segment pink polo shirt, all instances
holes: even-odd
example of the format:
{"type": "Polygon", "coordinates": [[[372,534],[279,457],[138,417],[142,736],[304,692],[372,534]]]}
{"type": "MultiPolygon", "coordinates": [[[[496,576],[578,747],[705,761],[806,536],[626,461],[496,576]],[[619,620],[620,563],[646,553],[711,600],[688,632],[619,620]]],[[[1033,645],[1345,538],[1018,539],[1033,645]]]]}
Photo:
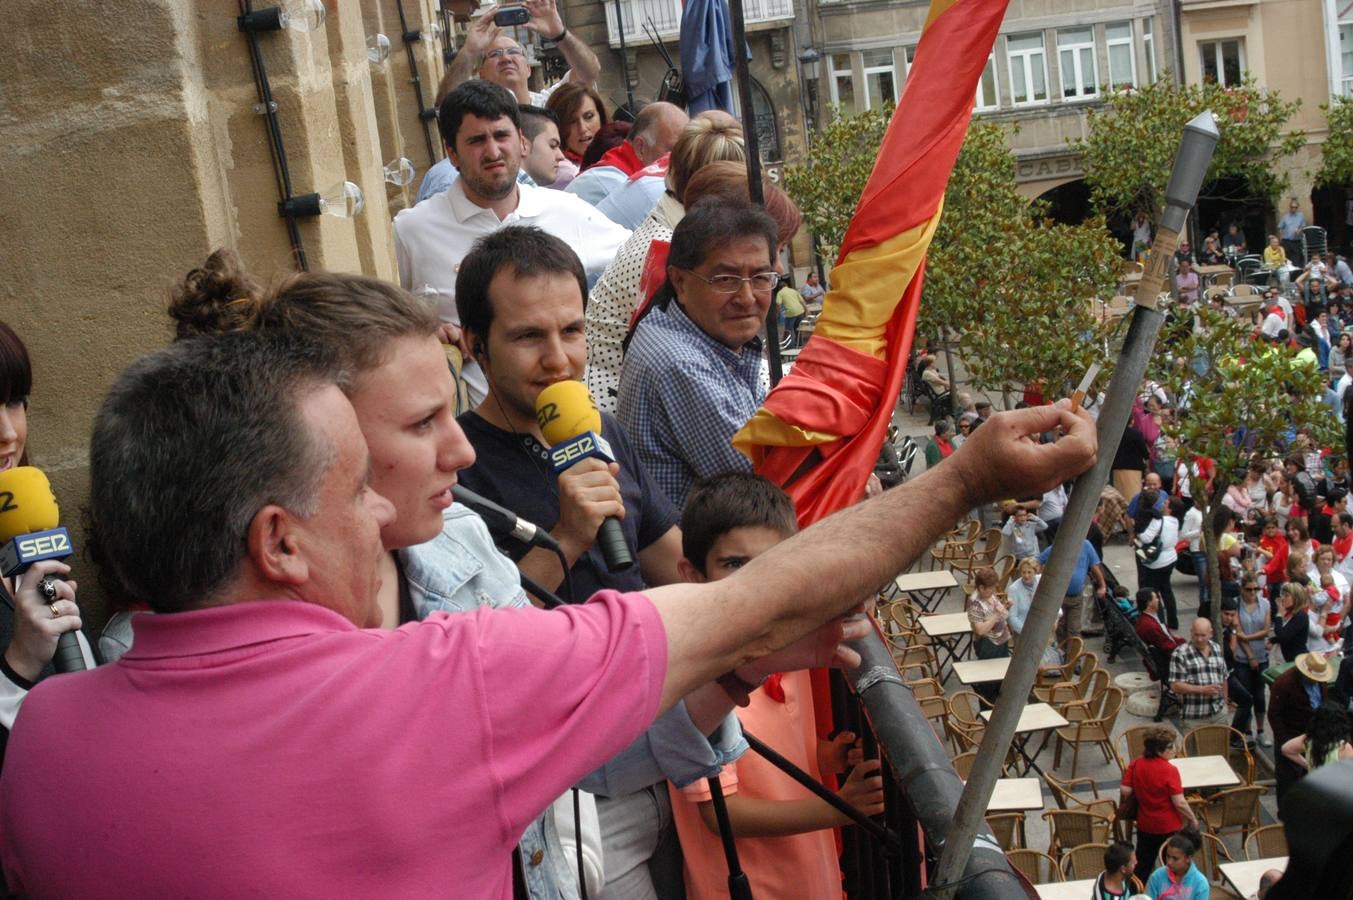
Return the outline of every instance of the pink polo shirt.
{"type": "Polygon", "coordinates": [[[322,895],[511,897],[510,853],[527,825],[561,793],[637,737],[655,718],[666,667],[666,640],[660,617],[645,596],[602,592],[592,603],[557,611],[485,609],[452,616],[440,613],[392,632],[361,630],[325,607],[294,601],[265,601],[136,619],[134,647],[118,663],[77,675],[48,678],[27,697],[10,740],[0,785],[0,858],[11,890],[41,896],[127,896],[322,895]]]}

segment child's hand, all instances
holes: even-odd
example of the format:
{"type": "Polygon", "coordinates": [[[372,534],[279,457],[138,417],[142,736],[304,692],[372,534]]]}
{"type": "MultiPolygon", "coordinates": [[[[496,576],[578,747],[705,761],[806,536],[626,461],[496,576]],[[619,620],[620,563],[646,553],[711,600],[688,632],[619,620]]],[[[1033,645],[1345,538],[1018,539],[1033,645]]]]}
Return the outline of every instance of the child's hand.
{"type": "MultiPolygon", "coordinates": [[[[879,773],[882,761],[875,759],[862,762],[853,769],[847,780],[838,793],[838,796],[866,815],[873,816],[882,813],[884,809],[883,779],[879,773]]],[[[842,816],[842,824],[850,824],[849,820],[842,816]]]]}
{"type": "Polygon", "coordinates": [[[863,760],[863,751],[855,732],[843,731],[830,741],[819,741],[819,766],[824,773],[839,774],[854,766],[858,766],[863,760]]]}

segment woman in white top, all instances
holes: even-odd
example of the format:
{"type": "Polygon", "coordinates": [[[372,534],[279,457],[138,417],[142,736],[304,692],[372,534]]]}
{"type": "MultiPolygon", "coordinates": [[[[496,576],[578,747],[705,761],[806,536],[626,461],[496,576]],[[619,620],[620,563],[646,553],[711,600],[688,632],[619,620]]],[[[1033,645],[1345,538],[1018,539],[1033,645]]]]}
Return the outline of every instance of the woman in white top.
{"type": "Polygon", "coordinates": [[[1263,463],[1259,461],[1253,461],[1248,465],[1246,477],[1242,483],[1242,487],[1250,499],[1250,507],[1262,510],[1266,506],[1269,492],[1265,477],[1265,468],[1263,463]]]}
{"type": "Polygon", "coordinates": [[[1187,510],[1183,510],[1184,504],[1176,499],[1171,501],[1171,512],[1179,520],[1179,540],[1188,541],[1188,552],[1192,560],[1199,587],[1199,615],[1210,617],[1210,586],[1207,567],[1207,558],[1202,546],[1202,533],[1203,517],[1201,511],[1195,506],[1190,506],[1187,510]]]}
{"type": "MultiPolygon", "coordinates": [[[[1150,587],[1158,592],[1164,605],[1168,627],[1175,630],[1179,627],[1176,601],[1170,582],[1170,577],[1178,557],[1175,545],[1179,540],[1180,525],[1178,519],[1171,513],[1179,507],[1172,503],[1166,514],[1152,520],[1138,535],[1138,546],[1149,547],[1159,536],[1160,550],[1154,560],[1143,560],[1145,583],[1138,587],[1150,587]]],[[[1145,503],[1145,493],[1141,502],[1145,503]]]]}

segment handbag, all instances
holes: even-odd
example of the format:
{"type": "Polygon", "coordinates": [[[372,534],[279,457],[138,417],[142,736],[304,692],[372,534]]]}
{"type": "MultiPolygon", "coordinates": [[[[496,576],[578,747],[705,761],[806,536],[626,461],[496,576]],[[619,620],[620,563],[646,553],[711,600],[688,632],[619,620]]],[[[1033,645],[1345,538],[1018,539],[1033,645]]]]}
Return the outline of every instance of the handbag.
{"type": "Polygon", "coordinates": [[[1117,809],[1117,818],[1121,820],[1136,820],[1138,813],[1138,799],[1135,792],[1124,798],[1120,799],[1117,809]]]}
{"type": "Polygon", "coordinates": [[[1135,552],[1136,556],[1143,562],[1154,562],[1159,556],[1162,550],[1162,544],[1159,531],[1156,536],[1149,544],[1143,545],[1134,537],[1135,552]]]}

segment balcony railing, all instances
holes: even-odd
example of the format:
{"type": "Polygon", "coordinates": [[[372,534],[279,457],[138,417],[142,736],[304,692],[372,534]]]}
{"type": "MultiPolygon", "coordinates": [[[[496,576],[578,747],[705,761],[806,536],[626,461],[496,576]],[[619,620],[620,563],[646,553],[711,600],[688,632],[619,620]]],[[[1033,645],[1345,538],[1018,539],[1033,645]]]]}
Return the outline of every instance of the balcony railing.
{"type": "MultiPolygon", "coordinates": [[[[620,0],[618,7],[624,26],[624,37],[627,44],[650,43],[643,26],[650,22],[662,41],[675,41],[679,34],[682,9],[681,0],[620,0]]],[[[792,0],[743,0],[744,19],[748,27],[768,22],[792,21],[794,13],[792,0]]],[[[620,33],[616,19],[617,3],[607,0],[604,4],[607,20],[609,41],[612,46],[619,46],[620,33]]]]}

